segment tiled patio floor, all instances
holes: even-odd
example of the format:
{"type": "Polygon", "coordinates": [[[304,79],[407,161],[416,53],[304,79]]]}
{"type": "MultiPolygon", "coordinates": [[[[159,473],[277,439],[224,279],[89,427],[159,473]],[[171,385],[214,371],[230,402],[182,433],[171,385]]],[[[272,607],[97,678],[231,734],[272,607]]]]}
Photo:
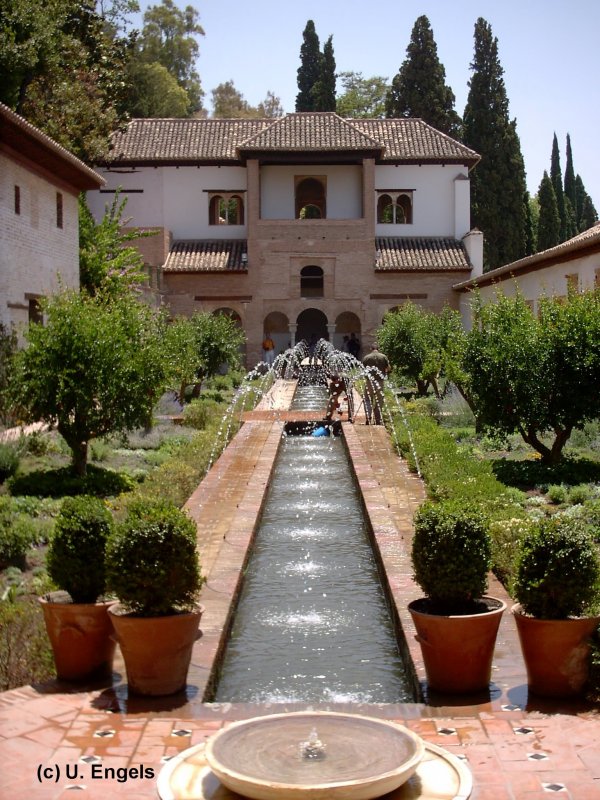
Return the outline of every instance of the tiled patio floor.
{"type": "MultiPolygon", "coordinates": [[[[200,524],[200,554],[208,580],[201,599],[207,608],[200,627],[204,633],[195,646],[187,691],[180,696],[158,699],[128,698],[122,663],[117,659],[113,685],[75,689],[56,683],[18,689],[0,695],[0,799],[7,800],[126,797],[136,799],[156,797],[156,777],[166,759],[207,738],[229,721],[288,710],[299,710],[302,706],[214,704],[201,701],[210,686],[210,674],[237,587],[271,472],[283,422],[274,418],[248,421],[187,506],[200,524]]],[[[424,703],[373,706],[327,705],[322,708],[396,719],[416,731],[425,739],[465,758],[474,776],[473,799],[490,800],[546,798],[550,795],[581,800],[600,799],[600,720],[595,710],[582,704],[542,701],[528,697],[524,671],[512,617],[505,613],[496,649],[491,690],[483,696],[451,698],[426,695],[424,703]]],[[[405,608],[408,601],[419,594],[412,580],[408,557],[412,514],[424,497],[421,483],[394,454],[382,427],[344,424],[346,438],[391,594],[421,683],[424,677],[420,654],[405,608]]],[[[505,596],[501,587],[492,580],[490,595],[505,596]]]]}

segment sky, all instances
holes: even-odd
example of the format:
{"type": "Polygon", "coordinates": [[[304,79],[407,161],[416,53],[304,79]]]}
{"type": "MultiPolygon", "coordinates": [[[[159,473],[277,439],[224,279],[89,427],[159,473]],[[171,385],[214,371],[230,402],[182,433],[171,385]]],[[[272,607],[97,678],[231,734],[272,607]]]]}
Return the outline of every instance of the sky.
{"type": "MultiPolygon", "coordinates": [[[[504,71],[510,118],[516,118],[526,170],[529,191],[536,194],[545,169],[549,172],[553,135],[557,134],[564,176],[566,134],[570,133],[575,173],[579,173],[596,207],[600,212],[600,40],[600,0],[471,0],[404,0],[369,4],[363,0],[226,0],[192,0],[206,34],[199,39],[200,52],[197,67],[206,96],[205,105],[210,112],[211,89],[230,79],[251,105],[257,105],[270,90],[279,97],[286,112],[294,112],[302,32],[308,19],[313,19],[322,46],[332,34],[337,70],[361,72],[365,78],[378,74],[391,80],[404,60],[414,21],[425,13],[431,24],[447,82],[456,96],[455,110],[462,116],[466,102],[474,47],[473,33],[476,20],[482,16],[491,26],[493,34],[498,40],[499,58],[504,71]]],[[[183,9],[186,0],[174,0],[183,9]]],[[[153,3],[141,1],[142,10],[153,3]]]]}

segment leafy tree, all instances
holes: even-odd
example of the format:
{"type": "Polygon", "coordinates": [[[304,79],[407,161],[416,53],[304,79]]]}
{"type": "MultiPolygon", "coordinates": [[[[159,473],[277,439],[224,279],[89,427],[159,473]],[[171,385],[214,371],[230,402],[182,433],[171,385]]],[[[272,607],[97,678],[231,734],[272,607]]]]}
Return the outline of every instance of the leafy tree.
{"type": "Polygon", "coordinates": [[[49,4],[37,0],[6,0],[0,12],[0,99],[31,122],[85,161],[92,162],[105,153],[110,135],[124,117],[127,87],[125,78],[132,38],[119,34],[112,9],[110,19],[106,19],[96,12],[94,0],[50,0],[49,4]]]}
{"type": "Polygon", "coordinates": [[[213,117],[229,119],[238,118],[243,118],[255,115],[257,111],[253,111],[241,93],[236,89],[232,80],[230,80],[218,85],[212,92],[213,117]]]}
{"type": "Polygon", "coordinates": [[[278,118],[284,116],[285,112],[281,104],[280,98],[270,91],[267,91],[267,94],[264,100],[260,102],[257,108],[258,115],[256,116],[270,118],[278,118]]]}
{"type": "Polygon", "coordinates": [[[553,183],[548,175],[545,171],[538,193],[539,210],[537,245],[538,252],[555,246],[560,243],[560,216],[553,183]]]}
{"type": "Polygon", "coordinates": [[[320,64],[319,77],[314,85],[312,90],[314,106],[315,111],[336,111],[336,65],[333,48],[332,36],[330,36],[324,46],[320,64]]]}
{"type": "Polygon", "coordinates": [[[12,409],[8,394],[8,390],[13,369],[13,359],[17,349],[17,336],[14,328],[8,328],[0,321],[0,422],[6,424],[12,422],[12,409]]]}
{"type": "Polygon", "coordinates": [[[349,71],[337,74],[345,91],[338,98],[336,104],[336,110],[339,115],[346,118],[381,118],[385,116],[385,100],[389,88],[386,77],[374,76],[370,78],[364,78],[362,73],[349,71]]]}
{"type": "Polygon", "coordinates": [[[143,269],[143,259],[138,249],[132,246],[126,246],[128,242],[152,234],[135,230],[126,232],[122,230],[127,221],[122,218],[127,199],[122,199],[117,192],[110,206],[108,206],[100,223],[96,223],[87,205],[83,193],[79,199],[79,250],[80,282],[81,288],[91,296],[102,294],[106,296],[115,296],[130,292],[135,287],[146,279],[143,269]]]}
{"type": "Polygon", "coordinates": [[[187,93],[177,82],[173,75],[159,62],[144,63],[134,58],[129,65],[130,89],[128,104],[128,109],[131,116],[135,118],[183,118],[188,116],[189,110],[189,99],[187,93]]]}
{"type": "Polygon", "coordinates": [[[308,20],[303,33],[303,41],[300,51],[301,64],[297,72],[297,83],[299,90],[296,100],[295,112],[315,111],[315,99],[313,93],[313,88],[321,76],[321,57],[320,44],[313,20],[308,20]]]}
{"type": "Polygon", "coordinates": [[[472,223],[485,232],[484,256],[486,270],[522,258],[526,252],[526,215],[523,200],[526,190],[525,169],[515,122],[510,120],[508,114],[508,100],[498,55],[498,41],[492,34],[491,27],[483,18],[479,18],[475,26],[475,50],[471,68],[473,73],[469,83],[470,90],[463,118],[463,141],[481,155],[481,160],[471,173],[472,223]]]}
{"type": "Polygon", "coordinates": [[[193,113],[201,109],[204,95],[199,76],[195,69],[195,62],[199,54],[198,36],[204,36],[204,31],[199,22],[199,14],[190,4],[182,10],[171,0],[162,0],[159,5],[150,6],[144,13],[142,31],[138,43],[137,58],[144,63],[160,63],[176,80],[180,87],[186,91],[189,102],[189,111],[193,113]]]}
{"type": "Polygon", "coordinates": [[[600,399],[597,388],[600,377],[600,292],[571,293],[566,301],[555,298],[542,298],[537,318],[522,296],[508,297],[497,295],[496,301],[485,305],[480,302],[476,310],[473,328],[469,331],[464,363],[481,422],[487,428],[507,434],[518,432],[528,444],[540,454],[543,463],[554,465],[560,461],[563,449],[573,431],[600,414],[600,399]],[[547,446],[542,437],[553,436],[553,442],[547,446]]]}
{"type": "Polygon", "coordinates": [[[138,302],[130,295],[113,296],[108,303],[102,298],[65,290],[43,304],[46,324],[31,324],[26,332],[28,346],[16,354],[14,378],[11,382],[11,394],[24,408],[26,421],[43,421],[56,426],[72,451],[72,467],[75,475],[86,475],[89,440],[117,432],[124,432],[147,422],[164,384],[161,318],[148,306],[138,302]]]}
{"type": "Polygon", "coordinates": [[[194,386],[193,395],[198,396],[203,380],[214,375],[224,363],[233,368],[239,364],[239,349],[245,340],[244,333],[231,318],[224,314],[212,314],[200,312],[190,317],[177,317],[169,324],[165,333],[164,343],[169,381],[176,389],[180,403],[184,401],[186,388],[190,385],[194,386]]]}
{"type": "Polygon", "coordinates": [[[420,118],[437,129],[453,137],[460,138],[461,132],[461,119],[454,109],[455,97],[451,89],[445,83],[445,70],[438,57],[436,44],[428,17],[422,14],[416,21],[413,27],[406,58],[393,80],[386,99],[386,116],[390,118],[411,117],[420,118]]]}
{"type": "Polygon", "coordinates": [[[377,333],[377,339],[382,351],[386,354],[392,367],[415,382],[420,395],[426,395],[430,385],[434,388],[435,394],[439,394],[437,382],[443,363],[440,325],[438,315],[426,311],[409,301],[392,312],[387,313],[377,333]]]}

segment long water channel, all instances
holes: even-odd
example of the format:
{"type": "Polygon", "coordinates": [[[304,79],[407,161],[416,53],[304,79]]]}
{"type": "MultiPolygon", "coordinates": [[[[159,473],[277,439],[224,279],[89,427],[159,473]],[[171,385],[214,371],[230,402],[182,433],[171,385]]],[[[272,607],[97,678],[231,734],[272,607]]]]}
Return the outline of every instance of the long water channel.
{"type": "MultiPolygon", "coordinates": [[[[342,438],[302,436],[286,436],[282,442],[224,658],[215,699],[221,702],[321,702],[384,703],[413,702],[414,698],[405,671],[379,577],[355,481],[342,438]]],[[[324,407],[324,390],[306,387],[297,391],[296,407],[324,407]]]]}

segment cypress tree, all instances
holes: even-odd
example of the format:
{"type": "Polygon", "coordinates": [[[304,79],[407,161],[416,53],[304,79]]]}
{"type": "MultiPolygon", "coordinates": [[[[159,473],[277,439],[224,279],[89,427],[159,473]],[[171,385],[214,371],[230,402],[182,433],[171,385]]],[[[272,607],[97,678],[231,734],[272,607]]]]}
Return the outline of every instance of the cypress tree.
{"type": "Polygon", "coordinates": [[[463,119],[463,141],[481,155],[481,160],[471,173],[472,224],[484,232],[484,262],[487,270],[521,258],[526,254],[526,212],[523,200],[526,190],[524,162],[516,129],[516,120],[510,121],[508,113],[508,100],[498,55],[498,41],[492,34],[491,26],[481,17],[475,24],[475,48],[467,103],[463,119]]]}
{"type": "Polygon", "coordinates": [[[420,118],[437,129],[456,138],[461,136],[461,119],[454,109],[455,97],[450,87],[445,84],[445,70],[438,57],[436,44],[428,18],[424,15],[418,18],[413,27],[406,58],[393,80],[386,98],[386,117],[391,118],[413,117],[420,118]]]}
{"type": "Polygon", "coordinates": [[[564,179],[564,192],[565,196],[570,202],[576,218],[578,213],[577,204],[577,193],[575,181],[575,175],[574,171],[572,150],[570,136],[567,132],[566,143],[566,163],[564,179]]]}
{"type": "Polygon", "coordinates": [[[554,189],[560,221],[560,242],[564,241],[569,238],[567,228],[567,217],[565,205],[565,201],[558,143],[556,134],[554,133],[552,146],[551,161],[550,177],[554,189]]]}
{"type": "Polygon", "coordinates": [[[596,224],[598,221],[598,214],[591,198],[586,192],[583,202],[580,223],[580,231],[584,231],[596,224]]]}
{"type": "Polygon", "coordinates": [[[545,170],[538,192],[539,212],[537,250],[542,251],[555,246],[560,243],[560,217],[553,182],[545,170]]]}
{"type": "Polygon", "coordinates": [[[296,100],[295,111],[315,111],[315,102],[313,94],[313,88],[321,76],[321,65],[322,57],[319,40],[313,20],[308,20],[303,33],[303,43],[300,50],[301,65],[297,72],[297,82],[299,90],[296,100]]]}
{"type": "Polygon", "coordinates": [[[332,36],[330,36],[324,46],[320,62],[319,78],[312,88],[313,105],[313,110],[318,111],[336,111],[336,65],[333,48],[332,36]]]}

